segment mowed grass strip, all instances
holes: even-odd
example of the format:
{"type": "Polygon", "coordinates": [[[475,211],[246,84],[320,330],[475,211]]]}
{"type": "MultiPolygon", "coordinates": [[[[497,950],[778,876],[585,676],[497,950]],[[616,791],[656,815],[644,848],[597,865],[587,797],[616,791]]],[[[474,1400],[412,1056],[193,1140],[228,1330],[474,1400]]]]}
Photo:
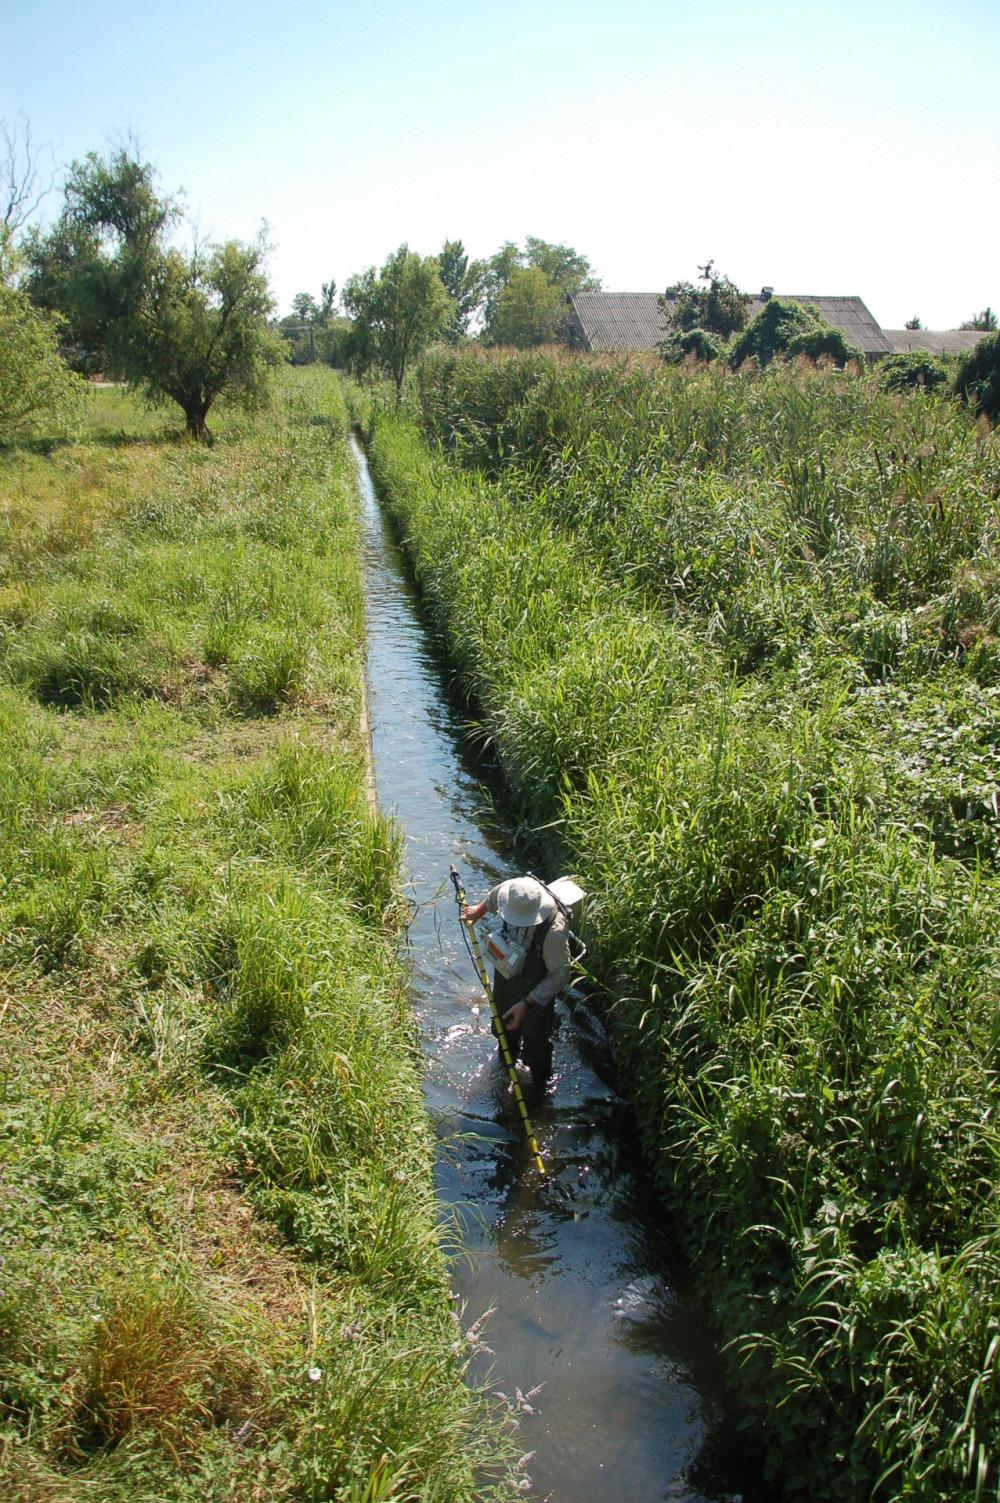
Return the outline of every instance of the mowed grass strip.
{"type": "Polygon", "coordinates": [[[86,434],[0,453],[0,1493],[15,1500],[238,1500],[507,1496],[503,1439],[462,1381],[467,1351],[448,1296],[430,1189],[430,1148],[403,975],[396,956],[398,831],[367,803],[360,715],[363,627],[356,503],[338,384],[328,371],[289,374],[273,413],[252,423],[233,417],[210,449],[179,438],[117,391],[96,392],[86,434]]]}
{"type": "Polygon", "coordinates": [[[418,372],[408,417],[376,402],[368,410],[369,458],[438,626],[495,747],[527,831],[592,893],[593,965],[605,988],[646,1151],[729,1349],[732,1378],[774,1476],[794,1497],[952,1500],[997,1497],[1000,1445],[995,1388],[1000,1339],[996,1194],[1000,1146],[996,1123],[998,939],[997,527],[1000,445],[959,407],[923,392],[888,397],[864,374],[789,367],[744,376],[596,359],[440,354],[418,372]],[[413,417],[445,452],[430,452],[413,417]]]}

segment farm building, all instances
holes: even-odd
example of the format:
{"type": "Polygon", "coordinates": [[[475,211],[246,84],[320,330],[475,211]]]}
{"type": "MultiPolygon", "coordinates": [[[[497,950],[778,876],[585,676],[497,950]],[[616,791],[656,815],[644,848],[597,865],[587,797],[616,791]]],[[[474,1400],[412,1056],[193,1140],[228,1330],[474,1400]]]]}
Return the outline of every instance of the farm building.
{"type": "MultiPolygon", "coordinates": [[[[572,296],[565,338],[575,348],[591,351],[633,351],[654,350],[666,335],[668,319],[656,293],[583,292],[572,296]]],[[[813,306],[830,326],[842,330],[849,342],[871,359],[893,353],[894,348],[860,297],[774,294],[765,288],[761,295],[752,297],[748,306],[748,319],[755,318],[770,295],[813,306]]]]}
{"type": "Polygon", "coordinates": [[[962,354],[975,347],[986,335],[986,331],[961,329],[935,332],[935,331],[903,329],[899,330],[884,330],[885,335],[895,353],[926,352],[934,355],[953,354],[962,354]]]}

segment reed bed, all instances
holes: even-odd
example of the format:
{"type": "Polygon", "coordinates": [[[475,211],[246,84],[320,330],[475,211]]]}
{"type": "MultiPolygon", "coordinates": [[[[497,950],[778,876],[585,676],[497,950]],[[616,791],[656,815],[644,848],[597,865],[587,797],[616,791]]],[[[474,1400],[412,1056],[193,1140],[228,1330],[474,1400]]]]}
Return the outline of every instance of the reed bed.
{"type": "Polygon", "coordinates": [[[254,423],[231,421],[211,449],[185,441],[114,392],[98,393],[84,435],[0,453],[0,1024],[4,1057],[0,1077],[0,1493],[14,1500],[311,1500],[509,1497],[503,1428],[463,1381],[468,1352],[448,1291],[430,1187],[431,1152],[403,976],[397,957],[399,831],[368,803],[359,722],[363,642],[357,513],[341,396],[332,372],[290,374],[274,413],[254,423]]]}
{"type": "Polygon", "coordinates": [[[997,1215],[998,738],[997,526],[1000,444],[957,405],[924,392],[889,396],[861,372],[787,367],[740,375],[580,357],[445,354],[426,359],[400,415],[375,400],[364,413],[373,476],[397,523],[434,620],[497,753],[527,833],[591,891],[595,981],[603,988],[650,1164],[673,1214],[729,1355],[731,1377],[773,1476],[791,1497],[949,1500],[999,1498],[997,1215]]]}

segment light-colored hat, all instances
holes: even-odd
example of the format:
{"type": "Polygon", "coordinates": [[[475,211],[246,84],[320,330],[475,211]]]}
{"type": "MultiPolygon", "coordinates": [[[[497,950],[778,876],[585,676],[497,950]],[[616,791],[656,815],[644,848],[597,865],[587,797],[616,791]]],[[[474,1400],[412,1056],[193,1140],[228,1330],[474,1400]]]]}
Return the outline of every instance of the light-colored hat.
{"type": "Polygon", "coordinates": [[[555,915],[558,906],[539,881],[529,877],[517,877],[506,881],[500,885],[497,895],[498,907],[504,922],[514,927],[532,927],[555,915]]]}

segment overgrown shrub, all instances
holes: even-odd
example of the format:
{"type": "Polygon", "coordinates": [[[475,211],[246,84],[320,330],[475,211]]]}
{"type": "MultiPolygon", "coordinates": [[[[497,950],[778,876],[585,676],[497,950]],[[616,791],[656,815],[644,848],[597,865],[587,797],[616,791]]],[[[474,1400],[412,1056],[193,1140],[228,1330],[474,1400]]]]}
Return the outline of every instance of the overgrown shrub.
{"type": "Polygon", "coordinates": [[[748,359],[755,358],[762,367],[780,356],[805,355],[814,360],[826,355],[841,367],[857,355],[841,331],[829,328],[813,308],[791,301],[772,297],[767,300],[759,313],[729,347],[729,360],[733,369],[737,369],[748,359]]]}
{"type": "Polygon", "coordinates": [[[940,388],[949,380],[949,370],[944,362],[927,352],[913,351],[888,356],[877,366],[876,381],[882,390],[896,392],[920,387],[930,391],[940,388]]]}
{"type": "Polygon", "coordinates": [[[697,360],[708,363],[717,358],[720,352],[720,343],[701,327],[670,335],[660,343],[659,348],[665,362],[675,364],[692,357],[697,360]]]}
{"type": "Polygon", "coordinates": [[[954,381],[954,389],[961,398],[972,406],[977,413],[984,415],[995,423],[1000,420],[1000,333],[988,335],[960,359],[954,381]]]}

